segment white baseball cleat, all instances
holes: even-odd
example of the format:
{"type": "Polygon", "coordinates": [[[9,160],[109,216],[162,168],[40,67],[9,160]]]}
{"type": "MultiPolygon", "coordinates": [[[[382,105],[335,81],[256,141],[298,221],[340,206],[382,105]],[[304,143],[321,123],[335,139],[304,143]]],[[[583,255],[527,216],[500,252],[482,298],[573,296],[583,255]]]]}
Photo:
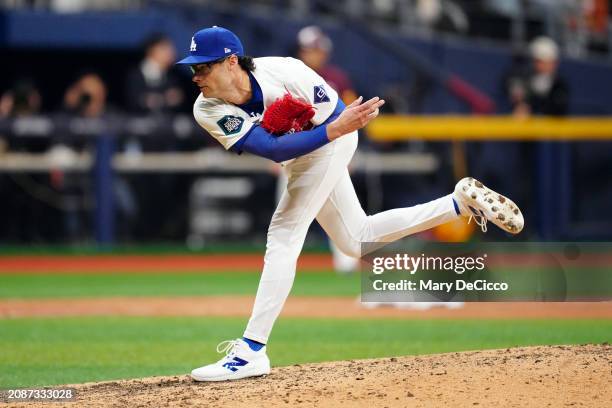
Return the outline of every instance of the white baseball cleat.
{"type": "Polygon", "coordinates": [[[217,352],[221,353],[225,352],[227,355],[217,362],[209,365],[194,369],[191,373],[191,377],[197,381],[220,381],[242,379],[242,378],[266,375],[270,373],[270,362],[266,352],[265,346],[258,351],[253,351],[243,339],[222,341],[217,347],[217,352]]]}
{"type": "Polygon", "coordinates": [[[505,231],[514,234],[520,233],[524,226],[524,218],[518,206],[512,201],[506,197],[486,187],[479,181],[471,177],[465,177],[456,184],[454,195],[462,215],[469,216],[471,222],[472,218],[484,233],[487,231],[487,221],[490,221],[505,231]]]}

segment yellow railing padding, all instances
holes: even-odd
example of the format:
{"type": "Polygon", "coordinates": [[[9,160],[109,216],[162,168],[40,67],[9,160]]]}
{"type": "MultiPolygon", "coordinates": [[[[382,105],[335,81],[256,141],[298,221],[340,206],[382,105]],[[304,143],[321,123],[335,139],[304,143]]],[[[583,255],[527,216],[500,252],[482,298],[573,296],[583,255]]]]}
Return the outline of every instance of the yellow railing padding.
{"type": "Polygon", "coordinates": [[[572,117],[564,118],[542,117],[533,117],[526,119],[519,119],[509,116],[420,116],[398,115],[381,115],[368,125],[367,131],[370,138],[377,141],[397,141],[415,139],[437,141],[460,140],[514,140],[537,141],[550,140],[554,141],[585,140],[612,140],[612,117],[572,117]]]}

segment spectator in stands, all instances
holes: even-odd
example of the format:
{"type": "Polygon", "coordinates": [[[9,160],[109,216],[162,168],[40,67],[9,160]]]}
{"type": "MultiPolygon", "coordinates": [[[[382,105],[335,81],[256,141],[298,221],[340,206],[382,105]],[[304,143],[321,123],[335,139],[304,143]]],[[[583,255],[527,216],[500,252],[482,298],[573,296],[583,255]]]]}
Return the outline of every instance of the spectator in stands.
{"type": "Polygon", "coordinates": [[[538,37],[530,44],[529,51],[531,59],[531,65],[524,70],[519,69],[505,79],[505,86],[512,108],[513,114],[518,117],[527,117],[531,115],[545,115],[562,116],[567,114],[569,98],[569,89],[564,79],[558,74],[559,56],[559,50],[557,44],[548,37],[538,37]]]}
{"type": "MultiPolygon", "coordinates": [[[[52,188],[59,196],[58,200],[67,203],[72,201],[73,205],[65,205],[62,211],[62,221],[64,228],[64,235],[73,241],[81,240],[86,234],[88,222],[88,214],[86,210],[80,203],[84,202],[89,199],[90,192],[88,176],[66,171],[61,166],[50,169],[49,178],[52,188]]],[[[72,116],[76,116],[81,118],[94,119],[100,118],[107,113],[107,86],[99,75],[95,72],[87,71],[78,76],[76,80],[67,89],[64,95],[64,111],[72,116]]],[[[47,152],[50,157],[65,158],[73,158],[82,151],[88,151],[91,147],[92,138],[66,139],[64,135],[58,133],[52,140],[52,144],[47,152]]]]}
{"type": "Polygon", "coordinates": [[[329,63],[329,61],[333,47],[331,39],[317,26],[307,26],[300,30],[297,37],[298,49],[297,57],[317,73],[332,87],[336,90],[343,101],[348,104],[354,101],[358,97],[347,74],[340,68],[329,63]]]}
{"type": "Polygon", "coordinates": [[[95,73],[85,73],[78,78],[67,90],[64,97],[64,107],[67,112],[84,117],[93,118],[102,116],[107,111],[107,88],[101,77],[95,73]]]}
{"type": "Polygon", "coordinates": [[[133,69],[128,75],[126,89],[127,107],[132,111],[138,113],[162,113],[180,111],[185,99],[179,80],[172,70],[176,57],[176,50],[169,38],[161,34],[155,34],[146,41],[144,48],[145,55],[139,66],[133,69]]]}
{"type": "MultiPolygon", "coordinates": [[[[143,43],[144,59],[128,73],[126,87],[126,106],[132,113],[147,114],[153,116],[172,113],[183,113],[188,110],[185,104],[185,96],[179,77],[174,70],[174,64],[176,60],[176,50],[173,43],[166,35],[157,33],[151,36],[143,43]]],[[[173,198],[182,177],[174,174],[164,174],[157,176],[155,184],[150,182],[150,176],[141,174],[128,177],[126,186],[133,192],[133,202],[139,216],[134,223],[134,235],[147,237],[152,236],[162,237],[168,231],[178,228],[176,219],[166,217],[160,223],[151,223],[150,219],[159,219],[160,214],[171,214],[176,212],[181,203],[173,198]],[[156,197],[155,205],[150,205],[150,197],[156,197]]],[[[120,147],[127,155],[136,157],[143,152],[160,152],[181,150],[195,147],[186,142],[173,137],[161,138],[138,138],[132,137],[124,141],[124,145],[120,147]]]]}
{"type": "MultiPolygon", "coordinates": [[[[569,98],[569,87],[558,72],[559,60],[559,49],[556,43],[548,37],[539,37],[531,42],[527,55],[515,55],[512,67],[502,80],[502,85],[513,115],[518,118],[527,118],[533,115],[565,116],[568,112],[569,98]]],[[[537,162],[537,147],[534,143],[504,142],[481,143],[478,150],[474,153],[471,163],[473,174],[493,180],[506,189],[526,208],[527,222],[535,223],[533,203],[532,197],[536,196],[536,188],[533,175],[537,172],[535,167],[537,162]],[[525,180],[521,183],[512,183],[507,180],[508,169],[513,169],[516,179],[525,180]],[[517,163],[525,163],[518,167],[517,163]]]]}
{"type": "Polygon", "coordinates": [[[0,97],[0,117],[11,117],[32,115],[38,113],[40,110],[42,101],[40,93],[33,81],[26,79],[20,79],[15,82],[13,86],[0,97]]]}
{"type": "Polygon", "coordinates": [[[452,33],[467,33],[470,27],[468,17],[460,5],[450,0],[417,0],[415,7],[415,14],[418,19],[419,23],[433,30],[452,33]]]}
{"type": "MultiPolygon", "coordinates": [[[[103,80],[96,72],[86,72],[80,76],[67,90],[64,97],[64,109],[67,113],[77,116],[90,119],[101,118],[108,114],[110,110],[107,101],[107,86],[103,80]]],[[[91,194],[88,177],[81,174],[65,173],[62,168],[51,169],[50,178],[51,184],[56,191],[62,194],[67,201],[71,197],[78,197],[82,202],[86,202],[91,194]]],[[[113,182],[113,192],[119,220],[122,221],[135,219],[138,215],[133,193],[128,185],[122,177],[114,177],[113,182]]],[[[74,240],[81,239],[86,233],[89,215],[84,208],[71,206],[64,211],[65,235],[74,240]]],[[[71,157],[81,150],[89,151],[92,147],[91,139],[63,140],[61,136],[54,138],[54,145],[49,149],[48,154],[63,157],[71,157]]],[[[123,222],[118,222],[119,234],[123,233],[123,222]]]]}

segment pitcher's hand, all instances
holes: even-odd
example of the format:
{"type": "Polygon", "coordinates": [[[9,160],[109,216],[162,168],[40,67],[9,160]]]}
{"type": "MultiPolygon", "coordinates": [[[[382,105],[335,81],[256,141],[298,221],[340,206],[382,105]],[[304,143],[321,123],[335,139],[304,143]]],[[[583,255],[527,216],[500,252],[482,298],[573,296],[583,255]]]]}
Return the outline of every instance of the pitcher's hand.
{"type": "Polygon", "coordinates": [[[362,98],[361,96],[347,106],[344,111],[340,114],[338,118],[331,122],[327,127],[327,134],[330,141],[337,139],[343,135],[348,134],[364,127],[379,114],[379,108],[386,102],[378,97],[373,98],[361,104],[362,98]]]}

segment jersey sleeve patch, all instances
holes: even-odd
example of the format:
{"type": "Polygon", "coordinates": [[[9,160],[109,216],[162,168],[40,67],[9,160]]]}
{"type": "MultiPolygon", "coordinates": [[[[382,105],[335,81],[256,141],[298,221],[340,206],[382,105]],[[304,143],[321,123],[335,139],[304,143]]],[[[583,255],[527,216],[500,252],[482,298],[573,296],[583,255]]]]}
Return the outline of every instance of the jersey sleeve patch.
{"type": "Polygon", "coordinates": [[[314,95],[313,99],[315,105],[316,104],[330,101],[330,99],[325,89],[324,85],[317,85],[319,86],[314,86],[314,95]]]}
{"type": "Polygon", "coordinates": [[[216,122],[226,135],[231,135],[239,133],[241,131],[244,121],[244,119],[240,117],[232,115],[226,115],[216,122]]]}

